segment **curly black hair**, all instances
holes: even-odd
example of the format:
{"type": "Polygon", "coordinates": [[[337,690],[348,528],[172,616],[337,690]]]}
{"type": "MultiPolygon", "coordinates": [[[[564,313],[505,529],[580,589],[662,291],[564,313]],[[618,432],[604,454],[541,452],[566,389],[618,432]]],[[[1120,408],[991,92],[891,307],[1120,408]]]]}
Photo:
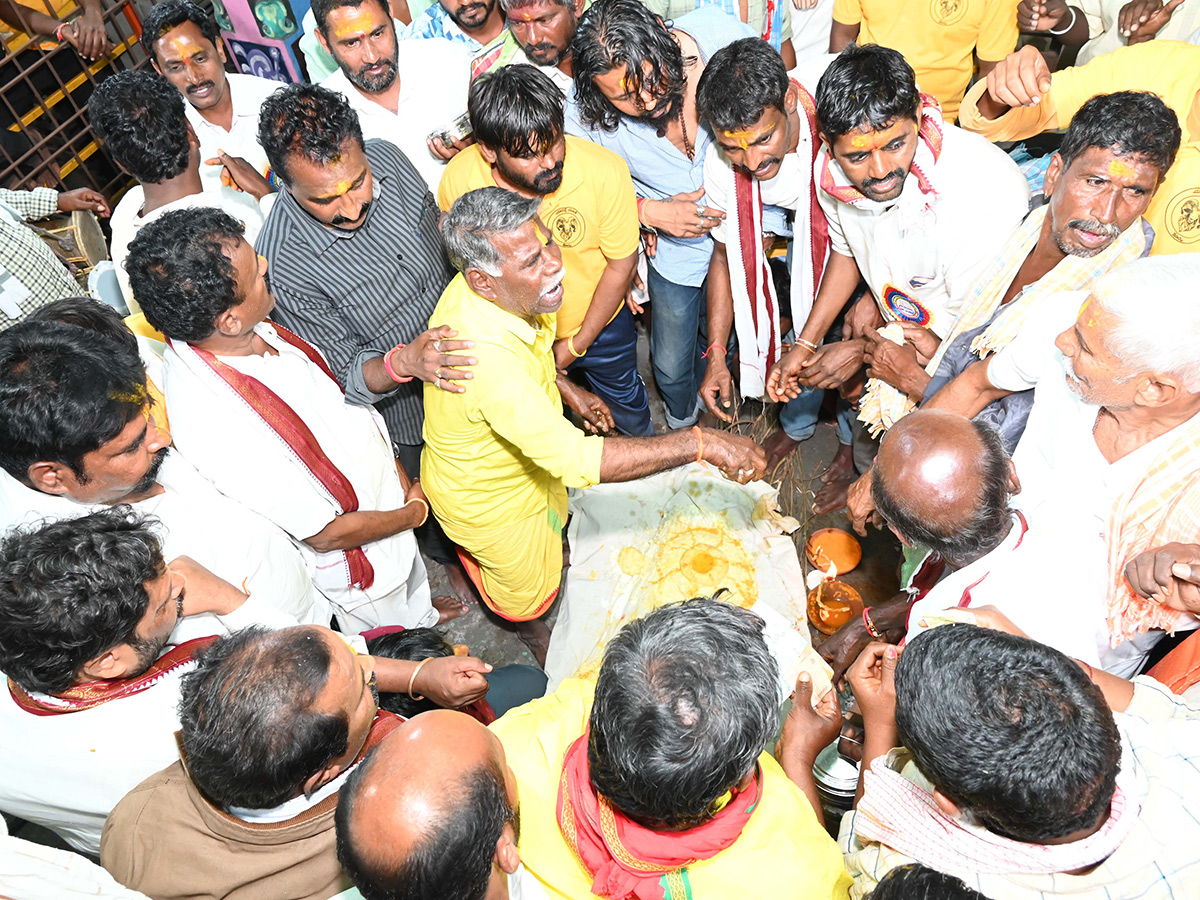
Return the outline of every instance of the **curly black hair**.
{"type": "Polygon", "coordinates": [[[313,163],[324,164],[339,158],[347,141],[352,140],[362,149],[363,137],[357,115],[342,94],[311,84],[295,83],[279,89],[266,100],[260,112],[258,138],[276,175],[287,184],[290,180],[287,162],[290,155],[299,154],[313,163]]]}
{"type": "Polygon", "coordinates": [[[217,316],[241,302],[232,262],[227,253],[243,237],[244,225],[220,209],[202,207],[169,212],[144,226],[130,245],[125,265],[133,294],[150,324],[170,339],[192,342],[205,339],[214,332],[217,316]]]}
{"type": "Polygon", "coordinates": [[[128,506],[116,506],[79,518],[14,528],[0,540],[0,670],[26,689],[54,693],[72,686],[80,666],[118,645],[139,643],[135,630],[150,606],[145,584],[160,576],[166,570],[160,544],[152,529],[154,520],[138,515],[128,506]]]}
{"type": "Polygon", "coordinates": [[[156,184],[178,176],[186,170],[190,161],[189,127],[186,118],[184,102],[178,90],[163,77],[147,70],[119,72],[96,86],[87,103],[89,120],[94,131],[118,164],[141,183],[156,184]]]}
{"type": "Polygon", "coordinates": [[[203,9],[188,0],[165,0],[156,4],[147,12],[142,21],[141,45],[149,57],[157,62],[157,58],[154,49],[157,41],[170,31],[189,21],[197,25],[203,37],[218,47],[219,35],[215,22],[203,9]]]}
{"type": "Polygon", "coordinates": [[[572,42],[574,83],[580,118],[584,125],[614,131],[622,115],[593,83],[595,77],[620,68],[626,68],[626,85],[631,95],[637,96],[644,86],[657,95],[678,100],[684,84],[683,58],[682,53],[662,18],[652,13],[638,0],[597,0],[582,16],[572,42]],[[646,75],[642,68],[644,62],[649,62],[650,70],[646,75]]]}

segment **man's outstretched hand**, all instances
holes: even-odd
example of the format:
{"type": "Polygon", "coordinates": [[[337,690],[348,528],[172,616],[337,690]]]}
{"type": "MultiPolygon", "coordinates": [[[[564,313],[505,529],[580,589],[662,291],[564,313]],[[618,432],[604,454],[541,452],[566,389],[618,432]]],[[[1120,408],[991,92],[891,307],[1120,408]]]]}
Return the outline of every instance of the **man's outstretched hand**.
{"type": "Polygon", "coordinates": [[[766,469],[766,454],[762,447],[751,439],[729,432],[711,429],[702,429],[703,437],[703,459],[713,465],[717,466],[728,479],[744,484],[762,477],[766,469]]]}
{"type": "Polygon", "coordinates": [[[422,694],[440,706],[455,709],[475,701],[486,695],[489,686],[484,674],[492,672],[492,666],[477,658],[452,656],[441,658],[430,658],[418,673],[413,686],[414,693],[422,694]]]}

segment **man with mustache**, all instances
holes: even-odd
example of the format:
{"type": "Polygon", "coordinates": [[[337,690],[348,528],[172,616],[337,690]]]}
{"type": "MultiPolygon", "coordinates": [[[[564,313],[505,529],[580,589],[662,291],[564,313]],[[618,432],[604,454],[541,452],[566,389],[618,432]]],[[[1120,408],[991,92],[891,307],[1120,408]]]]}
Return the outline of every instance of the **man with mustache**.
{"type": "Polygon", "coordinates": [[[573,54],[571,46],[578,22],[587,6],[587,0],[501,0],[501,7],[505,14],[507,25],[513,39],[519,46],[528,62],[538,67],[566,94],[570,92],[573,84],[573,54]]]}
{"type": "Polygon", "coordinates": [[[0,335],[0,520],[0,529],[52,519],[72,519],[116,504],[130,504],[140,514],[154,517],[156,534],[169,558],[186,556],[253,595],[251,607],[270,611],[282,621],[328,622],[332,611],[328,602],[314,589],[311,565],[281,530],[221,493],[178,454],[170,452],[161,395],[154,399],[135,338],[116,322],[123,335],[116,339],[77,324],[34,320],[17,324],[0,335]]]}
{"type": "MultiPolygon", "coordinates": [[[[828,221],[831,254],[807,320],[798,324],[795,347],[770,370],[766,391],[774,400],[795,399],[804,387],[833,388],[855,394],[879,326],[893,322],[930,330],[940,339],[950,331],[969,288],[1028,210],[1029,188],[1015,163],[997,147],[944,122],[936,99],[918,92],[913,70],[897,51],[877,45],[847,47],[831,64],[818,83],[815,101],[822,145],[815,166],[819,201],[828,221]],[[847,311],[842,340],[820,346],[827,332],[854,295],[861,279],[870,290],[847,311]]],[[[817,513],[841,507],[855,468],[867,469],[875,445],[863,436],[855,452],[845,439],[829,469],[833,470],[813,505],[817,513]]]]}
{"type": "MultiPolygon", "coordinates": [[[[767,263],[763,235],[769,231],[795,241],[789,257],[792,319],[802,322],[810,309],[829,253],[828,227],[817,199],[812,171],[819,144],[813,95],[785,66],[780,56],[761,40],[747,37],[716,52],[701,78],[696,97],[701,116],[716,136],[707,153],[704,178],[709,204],[729,217],[713,229],[714,250],[708,270],[709,345],[723,351],[736,327],[740,364],[738,384],[743,397],[763,397],[767,374],[781,354],[780,302],[767,263]],[[792,223],[774,221],[764,213],[769,205],[793,212],[792,223]]],[[[798,443],[814,434],[823,390],[808,389],[780,408],[780,428],[766,446],[769,471],[798,443]]],[[[709,352],[700,394],[711,414],[732,422],[733,380],[723,352],[709,352]]]]}
{"type": "Polygon", "coordinates": [[[200,144],[201,173],[207,182],[224,184],[244,190],[255,183],[254,175],[270,178],[270,166],[257,137],[257,114],[264,100],[280,86],[279,82],[253,75],[225,72],[226,54],[215,23],[207,13],[189,0],[164,0],[151,8],[143,20],[140,41],[154,68],[177,88],[187,103],[186,114],[200,144]]]}
{"type": "Polygon", "coordinates": [[[436,38],[450,41],[468,50],[471,56],[470,78],[474,78],[501,65],[526,61],[506,25],[505,15],[499,0],[436,0],[400,35],[403,40],[436,38]]]}
{"type": "MultiPolygon", "coordinates": [[[[579,372],[607,407],[618,431],[629,436],[653,434],[646,388],[637,371],[637,336],[633,318],[624,301],[635,271],[639,238],[634,190],[625,162],[609,150],[563,132],[562,94],[546,75],[529,65],[508,66],[482,76],[472,84],[468,107],[478,143],[450,162],[438,192],[438,204],[445,212],[462,193],[494,184],[525,196],[543,198],[539,213],[561,250],[565,272],[563,304],[556,315],[555,366],[560,371],[579,372]]],[[[608,421],[588,410],[584,421],[607,431],[608,421]]]]}
{"type": "Polygon", "coordinates": [[[104,820],[125,794],[146,777],[176,759],[180,678],[193,664],[193,655],[219,632],[264,623],[245,593],[185,556],[165,560],[156,522],[124,506],[102,509],[85,516],[11,529],[0,540],[0,669],[6,677],[0,689],[0,809],[54,831],[78,851],[97,856],[104,820]],[[194,639],[180,637],[190,624],[194,639]]]}
{"type": "Polygon", "coordinates": [[[910,330],[919,347],[875,340],[868,373],[893,388],[877,387],[882,403],[898,412],[928,396],[934,406],[972,416],[983,413],[1000,432],[1010,452],[1020,439],[1032,400],[1031,392],[1002,403],[982,397],[992,387],[986,376],[989,358],[1012,341],[1045,299],[1063,291],[1084,290],[1096,276],[1152,252],[1155,235],[1143,215],[1175,158],[1181,138],[1177,116],[1155,95],[1148,92],[1123,92],[1091,98],[1076,114],[1046,173],[1042,199],[974,284],[947,338],[939,344],[930,332],[910,330]],[[922,367],[918,355],[933,357],[922,367]]]}
{"type": "Polygon", "coordinates": [[[550,631],[541,619],[557,597],[563,566],[563,530],[567,517],[567,488],[636,479],[693,461],[707,461],[742,484],[761,476],[766,460],[753,441],[724,431],[695,428],[652,437],[590,437],[563,417],[562,400],[578,389],[555,367],[555,314],[564,303],[565,271],[553,233],[537,215],[543,201],[490,185],[461,195],[440,223],[449,258],[460,273],[443,293],[430,323],[472,334],[479,378],[462,396],[427,387],[426,450],[420,471],[428,497],[485,604],[516,626],[518,634],[544,666],[550,631]]]}
{"type": "Polygon", "coordinates": [[[690,426],[698,420],[700,408],[698,392],[704,368],[700,339],[706,334],[705,285],[713,245],[708,235],[725,214],[704,203],[703,164],[712,134],[699,117],[695,101],[697,85],[707,63],[718,50],[740,38],[757,36],[743,22],[715,7],[701,7],[667,24],[637,0],[597,0],[581,19],[573,41],[574,93],[567,98],[566,131],[610,148],[627,162],[634,182],[648,265],[646,285],[652,305],[651,354],[657,387],[663,399],[667,424],[674,429],[690,426]]]}
{"type": "Polygon", "coordinates": [[[444,40],[405,41],[400,54],[393,20],[384,0],[318,0],[313,5],[318,39],[340,68],[321,83],[323,87],[344,95],[357,114],[365,139],[382,138],[400,148],[421,175],[430,190],[436,190],[445,164],[465,143],[440,137],[463,114],[470,77],[469,54],[461,47],[444,40]]]}

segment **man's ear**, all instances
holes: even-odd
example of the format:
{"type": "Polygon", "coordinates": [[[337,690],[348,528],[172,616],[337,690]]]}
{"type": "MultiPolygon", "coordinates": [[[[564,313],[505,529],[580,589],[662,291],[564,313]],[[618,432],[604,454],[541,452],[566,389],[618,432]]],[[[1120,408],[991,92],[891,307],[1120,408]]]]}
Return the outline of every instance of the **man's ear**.
{"type": "Polygon", "coordinates": [[[314,30],[320,45],[332,58],[333,55],[330,49],[325,35],[322,28],[318,27],[314,30]]]}
{"type": "Polygon", "coordinates": [[[342,773],[345,767],[333,759],[305,781],[302,787],[305,796],[309,796],[342,773]]]}
{"type": "Polygon", "coordinates": [[[789,86],[785,95],[785,101],[784,110],[785,114],[789,116],[795,112],[799,101],[798,90],[795,84],[789,82],[789,86]]]}
{"type": "Polygon", "coordinates": [[[1021,486],[1015,465],[1011,459],[1007,460],[1008,476],[1008,481],[1007,486],[1010,497],[1018,495],[1021,490],[1021,486]]]}
{"type": "Polygon", "coordinates": [[[193,127],[190,122],[185,120],[185,126],[189,144],[189,146],[198,149],[200,145],[199,139],[195,132],[193,127]]]}
{"type": "Polygon", "coordinates": [[[940,810],[948,816],[956,819],[961,816],[961,810],[959,806],[946,796],[939,790],[935,788],[933,794],[933,799],[940,810]]]}
{"type": "Polygon", "coordinates": [[[819,131],[818,135],[821,141],[825,146],[829,148],[830,153],[832,154],[832,143],[823,131],[819,131]]]}
{"type": "Polygon", "coordinates": [[[30,465],[27,470],[27,477],[31,486],[36,490],[49,494],[66,494],[78,480],[73,471],[67,466],[59,462],[47,461],[38,461],[30,465]]]}
{"type": "Polygon", "coordinates": [[[215,331],[225,336],[236,337],[242,333],[242,323],[237,311],[239,308],[240,304],[236,304],[218,315],[215,321],[215,331]]]}
{"type": "Polygon", "coordinates": [[[510,875],[515,873],[520,862],[515,831],[511,823],[506,823],[496,844],[495,863],[503,872],[510,875]]]}
{"type": "Polygon", "coordinates": [[[497,161],[497,153],[486,145],[481,142],[477,142],[481,154],[489,165],[495,165],[497,161]]]}
{"type": "Polygon", "coordinates": [[[497,296],[494,287],[494,277],[478,268],[469,268],[464,273],[464,277],[469,288],[477,295],[485,299],[495,301],[497,296]]]}
{"type": "Polygon", "coordinates": [[[1061,154],[1056,150],[1051,156],[1051,160],[1044,176],[1043,183],[1043,191],[1044,197],[1048,200],[1053,194],[1057,186],[1058,182],[1065,170],[1061,154]]]}
{"type": "Polygon", "coordinates": [[[1135,395],[1135,403],[1144,407],[1157,407],[1167,405],[1187,393],[1175,378],[1169,375],[1145,374],[1138,377],[1138,384],[1135,395]]]}
{"type": "Polygon", "coordinates": [[[588,0],[575,0],[574,5],[574,13],[577,20],[583,15],[588,0]]]}
{"type": "Polygon", "coordinates": [[[138,662],[137,654],[129,643],[122,643],[81,664],[77,673],[76,681],[109,680],[124,678],[135,668],[138,662]]]}

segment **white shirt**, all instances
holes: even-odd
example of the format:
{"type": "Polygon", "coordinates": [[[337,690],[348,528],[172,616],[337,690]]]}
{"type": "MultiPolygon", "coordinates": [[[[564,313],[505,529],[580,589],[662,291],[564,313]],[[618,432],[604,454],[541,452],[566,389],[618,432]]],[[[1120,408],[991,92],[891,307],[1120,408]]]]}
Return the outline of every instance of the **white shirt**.
{"type": "MultiPolygon", "coordinates": [[[[208,373],[193,353],[168,348],[164,357],[166,397],[175,444],[220,491],[257,511],[299,541],[320,533],[342,511],[277,435],[215,375],[208,373]]],[[[339,386],[297,349],[280,339],[272,326],[261,322],[255,330],[279,355],[221,357],[222,362],[262,382],[279,396],[311,430],[327,457],[351,482],[362,510],[394,510],[405,502],[385,424],[373,407],[348,404],[339,386]]],[[[345,632],[394,623],[410,627],[434,624],[438,615],[431,606],[427,579],[411,529],[369,544],[363,548],[374,570],[374,584],[365,591],[348,585],[344,553],[335,551],[317,555],[315,583],[335,606],[345,632]]]]}
{"type": "MultiPolygon", "coordinates": [[[[1083,0],[1080,4],[1088,25],[1089,39],[1082,47],[1077,56],[1075,65],[1081,66],[1095,58],[1127,45],[1127,39],[1121,34],[1118,23],[1121,10],[1130,0],[1083,0]]],[[[1186,41],[1197,43],[1192,38],[1193,32],[1200,27],[1200,5],[1191,0],[1186,0],[1172,14],[1167,24],[1154,36],[1154,40],[1186,41]]],[[[1068,20],[1058,27],[1070,24],[1069,15],[1068,20]]]]}
{"type": "MultiPolygon", "coordinates": [[[[5,680],[0,681],[0,809],[51,829],[80,851],[98,856],[102,824],[115,805],[141,781],[174,762],[179,757],[174,735],[180,726],[177,710],[182,675],[195,666],[189,664],[166,674],[144,691],[82,711],[50,716],[35,715],[18,707],[5,680]]],[[[190,637],[230,632],[256,623],[277,628],[281,623],[279,612],[267,609],[252,596],[235,612],[219,618],[220,627],[207,629],[190,637]]]]}
{"type": "MultiPolygon", "coordinates": [[[[908,173],[900,197],[886,205],[864,200],[856,204],[843,203],[818,187],[818,197],[828,219],[831,250],[853,258],[889,322],[902,317],[918,322],[927,317],[927,326],[941,338],[949,331],[973,282],[1028,212],[1029,188],[1018,167],[1005,153],[985,139],[945,123],[943,150],[929,178],[938,194],[928,210],[929,195],[921,193],[915,174],[908,173]]],[[[818,183],[827,150],[822,148],[816,162],[818,183]]],[[[837,161],[830,162],[831,171],[841,174],[837,161]]]]}
{"type": "MultiPolygon", "coordinates": [[[[164,491],[132,505],[138,513],[155,517],[160,525],[154,529],[162,542],[163,557],[168,561],[184,554],[227,581],[250,594],[256,606],[277,611],[279,618],[270,622],[275,628],[297,623],[328,625],[332,611],[329,603],[314,586],[315,554],[307,547],[300,548],[274,524],[215,490],[177,451],[170,452],[157,478],[164,491]]],[[[78,503],[59,495],[46,494],[21,484],[5,472],[0,472],[0,530],[41,520],[75,518],[102,509],[102,505],[78,503]]],[[[171,637],[177,642],[226,630],[216,625],[215,617],[206,615],[184,618],[171,637]]]]}
{"type": "Polygon", "coordinates": [[[548,900],[549,896],[542,884],[522,865],[518,862],[518,867],[512,874],[508,875],[509,900],[548,900]]]}
{"type": "Polygon", "coordinates": [[[145,200],[142,185],[135,185],[126,192],[113,211],[110,220],[111,231],[110,254],[122,292],[131,312],[140,312],[140,307],[134,299],[124,262],[128,254],[128,248],[142,227],[171,211],[204,207],[214,207],[225,211],[244,225],[246,241],[253,245],[264,223],[265,217],[262,206],[251,196],[218,183],[204,182],[204,188],[200,193],[187,196],[158,208],[145,215],[140,214],[145,200]]]}
{"type": "Polygon", "coordinates": [[[399,41],[398,64],[399,96],[395,114],[353,86],[340,69],[323,81],[321,86],[343,94],[358,114],[364,139],[381,138],[399,147],[424,179],[431,191],[436,192],[445,163],[429,151],[425,140],[432,134],[446,130],[465,112],[470,81],[471,54],[464,46],[440,38],[399,41]]]}
{"type": "Polygon", "coordinates": [[[0,883],[8,896],[22,900],[143,900],[150,900],[144,894],[124,888],[103,868],[76,853],[8,836],[4,821],[0,817],[0,883]]]}
{"type": "MultiPolygon", "coordinates": [[[[1012,457],[1023,489],[1013,500],[1013,506],[1025,510],[1031,522],[1039,519],[1052,535],[1063,566],[1068,566],[1081,578],[1102,577],[1096,602],[1102,610],[1107,596],[1107,530],[1109,517],[1117,498],[1146,471],[1161,442],[1171,440],[1168,432],[1111,464],[1100,451],[1092,434],[1100,407],[1085,402],[1066,382],[1066,360],[1054,344],[1054,338],[1073,323],[1088,292],[1066,292],[1046,299],[1013,342],[994,356],[988,368],[988,381],[1006,390],[1024,390],[1036,384],[1035,399],[1025,431],[1012,457]]],[[[1162,637],[1161,632],[1151,632],[1100,653],[1103,668],[1123,676],[1137,670],[1151,647],[1162,637]]],[[[1180,627],[1196,627],[1195,619],[1180,627]]]]}
{"type": "Polygon", "coordinates": [[[220,151],[245,160],[265,177],[270,177],[271,169],[265,153],[258,141],[259,114],[266,99],[283,85],[279,82],[252,75],[227,73],[226,77],[233,108],[231,127],[228,131],[218,125],[211,123],[188,102],[184,111],[200,142],[200,170],[207,189],[220,185],[221,166],[207,166],[204,162],[216,157],[220,151]]]}

